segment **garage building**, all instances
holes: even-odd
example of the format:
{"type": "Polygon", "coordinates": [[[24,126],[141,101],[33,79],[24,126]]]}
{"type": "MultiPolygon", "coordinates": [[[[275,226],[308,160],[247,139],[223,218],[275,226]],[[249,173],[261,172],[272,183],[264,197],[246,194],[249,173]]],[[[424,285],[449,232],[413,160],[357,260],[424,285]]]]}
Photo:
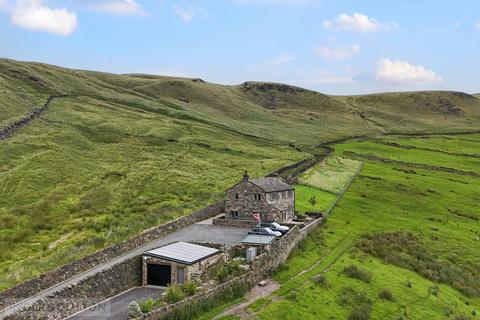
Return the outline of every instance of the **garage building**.
{"type": "Polygon", "coordinates": [[[208,267],[216,263],[222,256],[221,252],[217,249],[190,243],[184,242],[177,242],[172,244],[145,252],[143,255],[143,274],[142,279],[143,285],[164,286],[183,283],[194,280],[208,267]]]}

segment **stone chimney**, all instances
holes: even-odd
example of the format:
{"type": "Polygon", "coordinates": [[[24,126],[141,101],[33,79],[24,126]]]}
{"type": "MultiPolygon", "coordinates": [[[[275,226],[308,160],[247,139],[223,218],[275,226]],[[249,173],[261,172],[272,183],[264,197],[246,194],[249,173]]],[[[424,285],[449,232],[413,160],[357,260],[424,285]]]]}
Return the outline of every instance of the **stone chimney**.
{"type": "Polygon", "coordinates": [[[243,180],[246,181],[250,180],[249,179],[249,176],[247,171],[246,169],[243,176],[243,180]]]}

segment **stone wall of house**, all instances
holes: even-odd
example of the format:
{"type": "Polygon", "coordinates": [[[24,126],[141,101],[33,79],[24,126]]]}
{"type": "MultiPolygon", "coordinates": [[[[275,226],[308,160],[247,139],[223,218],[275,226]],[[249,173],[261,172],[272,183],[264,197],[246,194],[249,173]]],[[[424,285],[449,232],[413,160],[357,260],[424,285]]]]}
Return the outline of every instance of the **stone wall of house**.
{"type": "Polygon", "coordinates": [[[294,190],[289,191],[271,192],[267,194],[267,203],[273,205],[277,208],[279,208],[282,212],[286,212],[286,216],[284,220],[294,219],[295,194],[294,190]]]}
{"type": "Polygon", "coordinates": [[[225,217],[221,217],[212,220],[212,224],[216,226],[221,226],[226,227],[237,228],[250,229],[254,227],[259,223],[257,222],[259,221],[250,219],[251,220],[235,219],[226,219],[225,217]]]}
{"type": "Polygon", "coordinates": [[[41,300],[29,307],[13,315],[4,318],[4,320],[38,320],[42,319],[55,320],[59,320],[71,315],[88,307],[104,301],[107,297],[111,297],[121,293],[131,288],[136,287],[141,285],[141,256],[137,256],[118,264],[114,265],[110,268],[100,273],[95,274],[73,286],[64,289],[55,293],[47,298],[41,300]]]}
{"type": "MultiPolygon", "coordinates": [[[[197,211],[189,215],[177,219],[167,223],[147,230],[130,239],[97,252],[97,253],[45,273],[36,278],[23,283],[0,293],[0,310],[17,301],[27,298],[83,272],[110,260],[132,250],[175,231],[200,221],[214,217],[224,211],[224,202],[220,201],[212,205],[197,211]]],[[[105,299],[110,296],[104,296],[105,299]]]]}
{"type": "Polygon", "coordinates": [[[253,213],[262,213],[266,215],[262,219],[273,221],[282,221],[282,217],[279,211],[266,201],[267,194],[260,188],[247,180],[244,180],[239,183],[227,191],[225,197],[225,209],[226,219],[230,219],[230,211],[238,211],[238,219],[245,220],[253,220],[253,213]],[[255,200],[255,194],[261,194],[261,200],[255,200]],[[239,199],[235,198],[238,193],[239,199]]]}

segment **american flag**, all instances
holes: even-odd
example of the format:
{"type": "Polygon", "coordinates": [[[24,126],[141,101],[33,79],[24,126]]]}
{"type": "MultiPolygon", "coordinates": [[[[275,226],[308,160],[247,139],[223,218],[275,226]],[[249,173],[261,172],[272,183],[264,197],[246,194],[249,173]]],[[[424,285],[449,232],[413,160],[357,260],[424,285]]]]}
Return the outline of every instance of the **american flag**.
{"type": "Polygon", "coordinates": [[[254,213],[253,216],[254,219],[258,221],[260,221],[261,220],[260,213],[254,213]]]}

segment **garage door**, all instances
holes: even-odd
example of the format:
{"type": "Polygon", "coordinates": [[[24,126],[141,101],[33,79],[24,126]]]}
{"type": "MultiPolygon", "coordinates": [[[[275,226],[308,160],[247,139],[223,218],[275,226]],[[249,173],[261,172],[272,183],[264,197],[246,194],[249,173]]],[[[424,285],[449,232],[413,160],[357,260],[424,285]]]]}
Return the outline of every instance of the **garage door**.
{"type": "Polygon", "coordinates": [[[170,284],[171,280],[171,266],[169,265],[164,265],[148,264],[147,269],[147,283],[148,285],[159,286],[166,286],[170,284]]]}

